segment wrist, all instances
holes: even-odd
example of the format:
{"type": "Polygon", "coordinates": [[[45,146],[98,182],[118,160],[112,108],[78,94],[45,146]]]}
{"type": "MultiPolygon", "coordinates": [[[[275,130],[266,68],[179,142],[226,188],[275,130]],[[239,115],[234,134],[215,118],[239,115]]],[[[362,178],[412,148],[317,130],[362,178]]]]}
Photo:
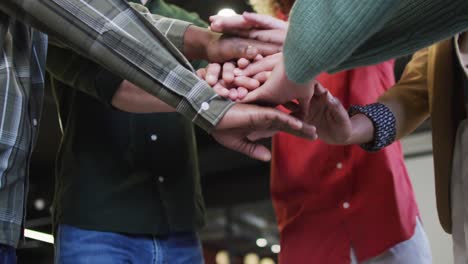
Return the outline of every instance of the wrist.
{"type": "Polygon", "coordinates": [[[357,114],[351,117],[351,119],[352,133],[350,137],[346,142],[346,145],[357,144],[365,144],[373,141],[374,137],[374,126],[372,122],[366,115],[362,114],[357,114]]]}
{"type": "Polygon", "coordinates": [[[211,43],[215,41],[220,38],[221,34],[213,32],[207,29],[192,25],[186,30],[184,37],[184,55],[190,60],[208,60],[209,55],[208,49],[211,43]]]}

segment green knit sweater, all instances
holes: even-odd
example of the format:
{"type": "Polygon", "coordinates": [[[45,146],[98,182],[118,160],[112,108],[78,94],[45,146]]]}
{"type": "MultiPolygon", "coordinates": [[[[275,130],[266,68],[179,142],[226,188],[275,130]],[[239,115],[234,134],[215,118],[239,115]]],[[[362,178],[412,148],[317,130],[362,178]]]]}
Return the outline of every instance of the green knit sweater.
{"type": "Polygon", "coordinates": [[[334,72],[359,66],[373,64],[389,59],[412,53],[424,47],[462,31],[468,29],[468,0],[297,0],[290,17],[290,26],[284,49],[284,55],[287,74],[290,79],[296,82],[303,83],[314,78],[318,74],[325,71],[334,72]]]}

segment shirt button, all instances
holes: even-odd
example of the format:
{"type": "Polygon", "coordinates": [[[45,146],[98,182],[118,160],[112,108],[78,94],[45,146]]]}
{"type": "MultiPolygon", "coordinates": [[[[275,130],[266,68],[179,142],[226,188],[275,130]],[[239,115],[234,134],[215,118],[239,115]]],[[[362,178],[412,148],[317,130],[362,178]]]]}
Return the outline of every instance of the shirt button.
{"type": "Polygon", "coordinates": [[[152,134],[150,138],[151,138],[152,141],[156,141],[158,137],[157,136],[156,134],[152,134]]]}
{"type": "Polygon", "coordinates": [[[336,164],[336,168],[338,169],[342,169],[343,168],[343,164],[340,162],[336,164]]]}
{"type": "Polygon", "coordinates": [[[205,111],[209,110],[210,106],[207,102],[203,102],[201,105],[201,109],[204,111],[205,111]]]}
{"type": "Polygon", "coordinates": [[[34,126],[36,127],[38,124],[38,120],[35,118],[34,117],[32,121],[33,125],[34,126]]]}
{"type": "Polygon", "coordinates": [[[158,179],[159,182],[162,183],[163,183],[165,179],[163,178],[165,177],[159,176],[158,179]]]}
{"type": "Polygon", "coordinates": [[[344,202],[342,206],[343,206],[344,209],[348,209],[350,206],[351,205],[347,202],[344,202]]]}

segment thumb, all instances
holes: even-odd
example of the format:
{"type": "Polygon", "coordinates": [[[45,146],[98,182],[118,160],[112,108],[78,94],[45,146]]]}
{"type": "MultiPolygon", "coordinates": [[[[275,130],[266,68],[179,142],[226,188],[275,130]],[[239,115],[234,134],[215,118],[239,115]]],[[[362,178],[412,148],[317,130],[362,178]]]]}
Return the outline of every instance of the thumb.
{"type": "Polygon", "coordinates": [[[231,142],[229,142],[233,144],[226,144],[225,146],[241,153],[250,157],[251,158],[266,162],[270,161],[271,159],[271,153],[269,149],[264,146],[263,145],[252,142],[245,138],[239,138],[238,140],[231,142]]]}
{"type": "Polygon", "coordinates": [[[241,103],[249,103],[260,102],[264,102],[268,101],[268,97],[263,90],[263,89],[264,88],[260,87],[250,92],[241,100],[241,103]]]}
{"type": "Polygon", "coordinates": [[[262,145],[261,144],[253,143],[244,139],[243,149],[240,149],[240,152],[245,154],[254,159],[256,159],[262,161],[267,162],[271,160],[271,153],[269,149],[262,145]]]}
{"type": "Polygon", "coordinates": [[[334,97],[329,92],[327,95],[327,99],[329,106],[329,112],[334,121],[341,124],[341,123],[345,123],[349,120],[349,116],[346,110],[343,106],[339,101],[339,100],[334,97]]]}

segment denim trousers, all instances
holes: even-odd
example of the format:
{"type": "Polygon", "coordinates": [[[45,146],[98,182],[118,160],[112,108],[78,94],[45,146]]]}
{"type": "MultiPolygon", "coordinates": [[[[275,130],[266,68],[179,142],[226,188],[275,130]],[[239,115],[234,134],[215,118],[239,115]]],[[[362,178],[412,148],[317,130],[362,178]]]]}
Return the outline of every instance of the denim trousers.
{"type": "Polygon", "coordinates": [[[16,249],[13,247],[8,245],[4,245],[0,244],[0,263],[3,264],[16,264],[17,262],[16,253],[16,249]]]}
{"type": "Polygon", "coordinates": [[[56,236],[55,253],[55,263],[58,264],[121,264],[125,263],[138,264],[202,264],[204,263],[200,241],[196,233],[181,233],[160,237],[137,235],[131,235],[118,233],[87,230],[68,225],[59,225],[56,236]]]}
{"type": "MultiPolygon", "coordinates": [[[[387,251],[381,255],[366,261],[359,263],[362,264],[432,264],[432,256],[429,241],[426,234],[424,230],[421,222],[418,217],[416,224],[414,235],[408,240],[400,243],[391,248],[387,251]]],[[[358,262],[355,255],[353,250],[351,250],[351,264],[357,264],[358,262]]]]}

